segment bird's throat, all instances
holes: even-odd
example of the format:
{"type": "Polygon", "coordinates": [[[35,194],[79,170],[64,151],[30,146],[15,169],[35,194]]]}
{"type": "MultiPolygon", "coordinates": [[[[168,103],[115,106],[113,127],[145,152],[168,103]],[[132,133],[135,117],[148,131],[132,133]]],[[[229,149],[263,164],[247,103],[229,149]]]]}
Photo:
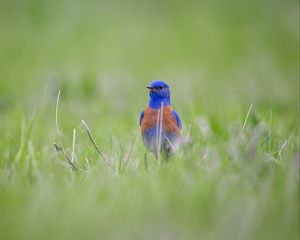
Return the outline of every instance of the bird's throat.
{"type": "Polygon", "coordinates": [[[152,109],[160,109],[162,105],[163,102],[163,106],[169,106],[171,105],[170,98],[171,97],[160,98],[162,97],[158,97],[156,98],[150,98],[149,105],[152,109]]]}

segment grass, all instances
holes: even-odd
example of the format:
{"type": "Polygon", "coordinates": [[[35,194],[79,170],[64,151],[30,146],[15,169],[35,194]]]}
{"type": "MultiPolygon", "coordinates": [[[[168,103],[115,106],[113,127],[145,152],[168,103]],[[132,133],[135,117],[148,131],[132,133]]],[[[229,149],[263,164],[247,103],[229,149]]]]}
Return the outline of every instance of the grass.
{"type": "Polygon", "coordinates": [[[120,3],[116,1],[86,2],[26,0],[22,2],[10,1],[0,3],[0,150],[0,239],[7,239],[267,239],[299,239],[299,142],[298,89],[299,71],[298,2],[293,0],[285,1],[233,1],[144,2],[132,0],[120,3]],[[148,100],[146,86],[152,79],[163,79],[171,85],[172,103],[182,119],[185,144],[170,162],[159,164],[151,154],[144,160],[145,149],[141,141],[138,119],[148,100]],[[77,170],[73,170],[65,160],[66,153],[77,170]],[[63,153],[55,151],[54,142],[64,149],[63,153]],[[100,151],[92,145],[91,136],[100,151]]]}

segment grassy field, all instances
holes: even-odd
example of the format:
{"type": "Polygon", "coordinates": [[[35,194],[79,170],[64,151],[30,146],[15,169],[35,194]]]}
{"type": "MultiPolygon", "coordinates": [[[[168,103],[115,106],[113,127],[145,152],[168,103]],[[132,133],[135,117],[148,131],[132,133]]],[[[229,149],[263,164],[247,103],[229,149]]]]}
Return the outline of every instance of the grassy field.
{"type": "Polygon", "coordinates": [[[69,1],[12,0],[0,2],[0,233],[0,239],[244,239],[284,239],[299,240],[299,118],[298,112],[299,48],[299,4],[297,0],[209,1],[69,1]],[[149,153],[146,166],[144,160],[145,149],[141,140],[138,121],[140,112],[146,107],[148,99],[146,85],[155,78],[167,81],[171,88],[173,105],[183,121],[183,134],[186,143],[171,161],[160,163],[149,153]],[[74,128],[76,133],[74,157],[78,170],[73,172],[62,155],[55,152],[54,142],[64,147],[67,154],[72,156],[74,128]],[[96,142],[114,167],[108,167],[92,145],[80,121],[86,120],[96,142]],[[56,103],[59,90],[61,91],[57,112],[58,133],[56,125],[56,103]]]}

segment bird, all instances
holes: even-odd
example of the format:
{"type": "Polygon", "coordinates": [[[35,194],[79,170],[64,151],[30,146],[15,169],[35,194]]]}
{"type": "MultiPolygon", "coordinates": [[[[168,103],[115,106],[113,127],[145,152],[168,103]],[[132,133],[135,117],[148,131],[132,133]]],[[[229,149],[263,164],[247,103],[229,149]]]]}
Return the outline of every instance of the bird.
{"type": "Polygon", "coordinates": [[[168,159],[175,151],[179,146],[180,141],[182,124],[179,116],[176,111],[172,108],[170,96],[170,90],[169,86],[166,82],[159,80],[153,80],[147,87],[149,90],[149,101],[148,105],[145,110],[141,112],[140,119],[140,123],[142,138],[143,143],[149,151],[153,153],[157,159],[160,159],[161,153],[168,159]]]}

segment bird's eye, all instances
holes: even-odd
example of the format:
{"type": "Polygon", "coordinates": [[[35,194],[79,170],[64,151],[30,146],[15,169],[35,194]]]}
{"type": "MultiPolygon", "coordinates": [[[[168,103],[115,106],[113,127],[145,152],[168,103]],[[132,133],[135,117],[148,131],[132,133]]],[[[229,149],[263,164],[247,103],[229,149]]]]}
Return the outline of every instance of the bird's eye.
{"type": "Polygon", "coordinates": [[[157,88],[161,90],[165,87],[161,86],[159,87],[157,88]]]}

